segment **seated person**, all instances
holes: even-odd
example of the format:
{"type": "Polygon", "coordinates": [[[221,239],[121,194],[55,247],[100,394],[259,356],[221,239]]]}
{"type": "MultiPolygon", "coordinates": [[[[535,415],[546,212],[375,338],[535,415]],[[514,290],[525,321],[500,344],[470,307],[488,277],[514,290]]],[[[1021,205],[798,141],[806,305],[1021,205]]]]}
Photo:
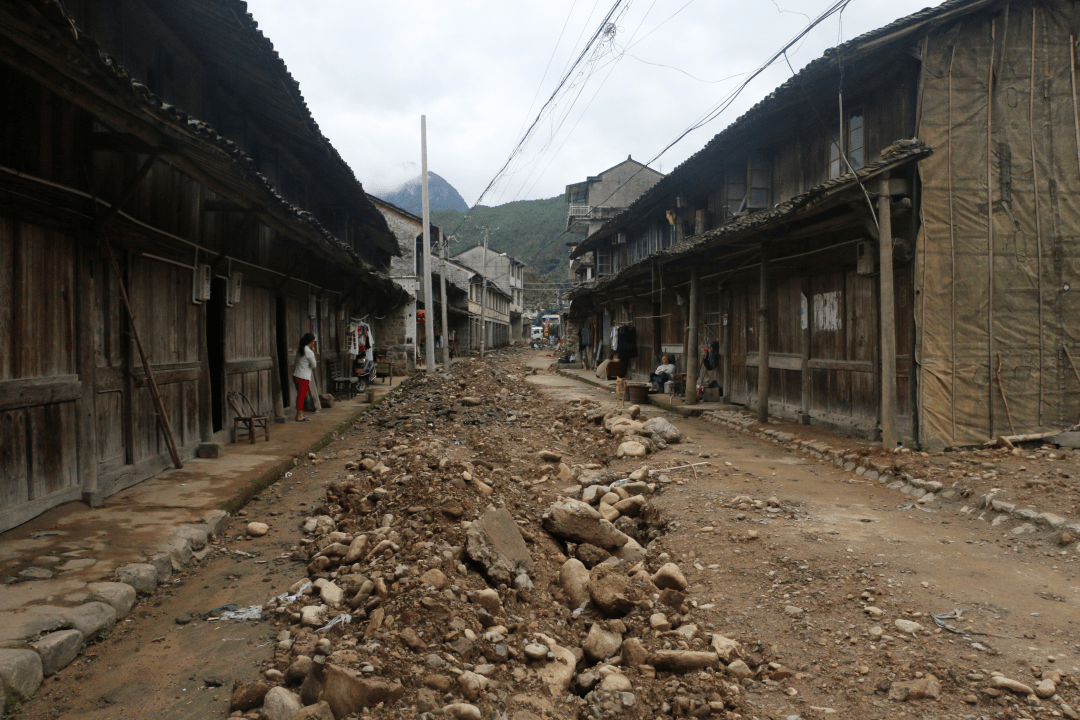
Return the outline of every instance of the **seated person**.
{"type": "Polygon", "coordinates": [[[676,372],[676,367],[671,361],[670,355],[663,355],[661,363],[651,375],[650,373],[650,380],[655,392],[662,392],[665,383],[673,379],[676,372]]]}

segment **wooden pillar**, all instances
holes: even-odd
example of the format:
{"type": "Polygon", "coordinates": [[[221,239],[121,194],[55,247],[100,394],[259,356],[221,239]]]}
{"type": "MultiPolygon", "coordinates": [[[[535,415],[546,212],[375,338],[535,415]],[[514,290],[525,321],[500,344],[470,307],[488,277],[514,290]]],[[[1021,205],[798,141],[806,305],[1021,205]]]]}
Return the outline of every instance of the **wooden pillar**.
{"type": "Polygon", "coordinates": [[[696,388],[700,363],[698,335],[700,284],[700,264],[696,264],[691,268],[688,316],[687,344],[685,401],[688,405],[697,403],[696,388]]]}
{"type": "Polygon", "coordinates": [[[801,316],[800,320],[801,342],[801,397],[802,415],[800,419],[804,424],[808,424],[811,407],[811,381],[809,363],[811,347],[811,300],[812,296],[811,283],[809,277],[803,277],[801,284],[801,316]]]}
{"type": "Polygon", "coordinates": [[[758,399],[757,418],[758,422],[764,424],[768,423],[769,379],[769,341],[768,308],[769,293],[768,278],[769,267],[768,248],[763,244],[761,250],[759,288],[758,333],[759,348],[758,357],[759,364],[758,377],[758,399]]]}
{"type": "Polygon", "coordinates": [[[78,403],[78,467],[83,502],[92,507],[100,506],[104,495],[98,485],[98,468],[99,464],[96,415],[95,350],[93,335],[95,325],[95,264],[96,256],[90,242],[83,237],[77,249],[77,269],[76,298],[78,318],[77,337],[77,370],[82,389],[81,397],[78,403]]]}
{"type": "Polygon", "coordinates": [[[732,322],[732,288],[721,286],[721,332],[723,347],[723,402],[729,402],[731,395],[731,389],[732,375],[731,371],[732,357],[732,334],[731,330],[732,322]]]}
{"type": "Polygon", "coordinates": [[[889,176],[886,172],[880,179],[878,203],[879,233],[879,261],[880,265],[879,284],[881,376],[881,420],[883,448],[893,450],[897,443],[896,420],[896,344],[895,301],[893,277],[893,245],[891,227],[891,200],[889,188],[889,176]]]}

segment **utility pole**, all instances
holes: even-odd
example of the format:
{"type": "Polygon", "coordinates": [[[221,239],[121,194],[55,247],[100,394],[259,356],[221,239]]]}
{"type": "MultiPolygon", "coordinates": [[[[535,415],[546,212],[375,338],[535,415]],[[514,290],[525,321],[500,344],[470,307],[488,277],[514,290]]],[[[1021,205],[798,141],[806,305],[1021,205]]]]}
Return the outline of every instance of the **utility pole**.
{"type": "Polygon", "coordinates": [[[487,280],[486,269],[488,250],[488,228],[484,226],[484,260],[482,274],[481,309],[480,326],[480,358],[484,359],[485,355],[486,335],[486,310],[487,280]]]}
{"type": "Polygon", "coordinates": [[[425,308],[425,361],[428,372],[433,371],[435,363],[434,342],[434,305],[432,295],[430,219],[426,133],[426,115],[421,115],[422,167],[422,212],[423,234],[422,250],[423,254],[423,284],[425,308]]]}
{"type": "Polygon", "coordinates": [[[446,290],[447,247],[449,241],[440,228],[440,254],[441,258],[440,281],[441,311],[443,354],[443,373],[449,373],[451,365],[450,356],[450,331],[448,323],[447,295],[446,290]]]}

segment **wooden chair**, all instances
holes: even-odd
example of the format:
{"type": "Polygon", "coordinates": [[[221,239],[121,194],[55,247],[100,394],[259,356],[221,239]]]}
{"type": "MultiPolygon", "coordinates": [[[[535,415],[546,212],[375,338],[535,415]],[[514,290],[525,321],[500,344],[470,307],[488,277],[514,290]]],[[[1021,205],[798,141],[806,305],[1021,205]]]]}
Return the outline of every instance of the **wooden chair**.
{"type": "Polygon", "coordinates": [[[357,378],[342,375],[340,364],[337,360],[327,360],[328,376],[332,393],[345,392],[350,399],[356,396],[356,386],[358,382],[357,378]]]}
{"type": "Polygon", "coordinates": [[[265,439],[269,442],[269,417],[257,414],[254,407],[244,394],[238,391],[229,391],[228,396],[228,401],[236,415],[234,419],[234,442],[240,442],[239,432],[241,424],[246,426],[249,442],[254,445],[257,430],[261,428],[265,434],[265,439]]]}

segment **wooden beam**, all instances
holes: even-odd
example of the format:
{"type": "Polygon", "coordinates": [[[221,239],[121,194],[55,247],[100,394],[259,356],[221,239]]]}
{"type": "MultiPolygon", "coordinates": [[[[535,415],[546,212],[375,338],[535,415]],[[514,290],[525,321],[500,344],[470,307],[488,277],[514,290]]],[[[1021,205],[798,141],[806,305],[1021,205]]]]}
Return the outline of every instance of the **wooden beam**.
{"type": "Polygon", "coordinates": [[[63,375],[43,378],[0,381],[0,412],[18,408],[74,401],[81,399],[83,391],[83,385],[78,375],[63,375]]]}
{"type": "Polygon", "coordinates": [[[123,153],[152,154],[160,150],[139,137],[128,133],[112,132],[92,132],[89,136],[89,145],[91,150],[96,151],[123,153]]]}
{"type": "Polygon", "coordinates": [[[769,406],[769,335],[768,312],[769,288],[768,284],[769,258],[769,251],[767,245],[762,245],[761,251],[759,287],[758,330],[759,357],[757,422],[764,424],[768,424],[769,406]]]}
{"type": "Polygon", "coordinates": [[[895,299],[893,272],[893,247],[891,225],[891,204],[889,192],[888,173],[881,175],[878,203],[879,241],[879,262],[880,266],[879,283],[881,374],[881,420],[883,449],[895,450],[897,441],[896,418],[897,397],[896,392],[896,344],[895,299]]]}

